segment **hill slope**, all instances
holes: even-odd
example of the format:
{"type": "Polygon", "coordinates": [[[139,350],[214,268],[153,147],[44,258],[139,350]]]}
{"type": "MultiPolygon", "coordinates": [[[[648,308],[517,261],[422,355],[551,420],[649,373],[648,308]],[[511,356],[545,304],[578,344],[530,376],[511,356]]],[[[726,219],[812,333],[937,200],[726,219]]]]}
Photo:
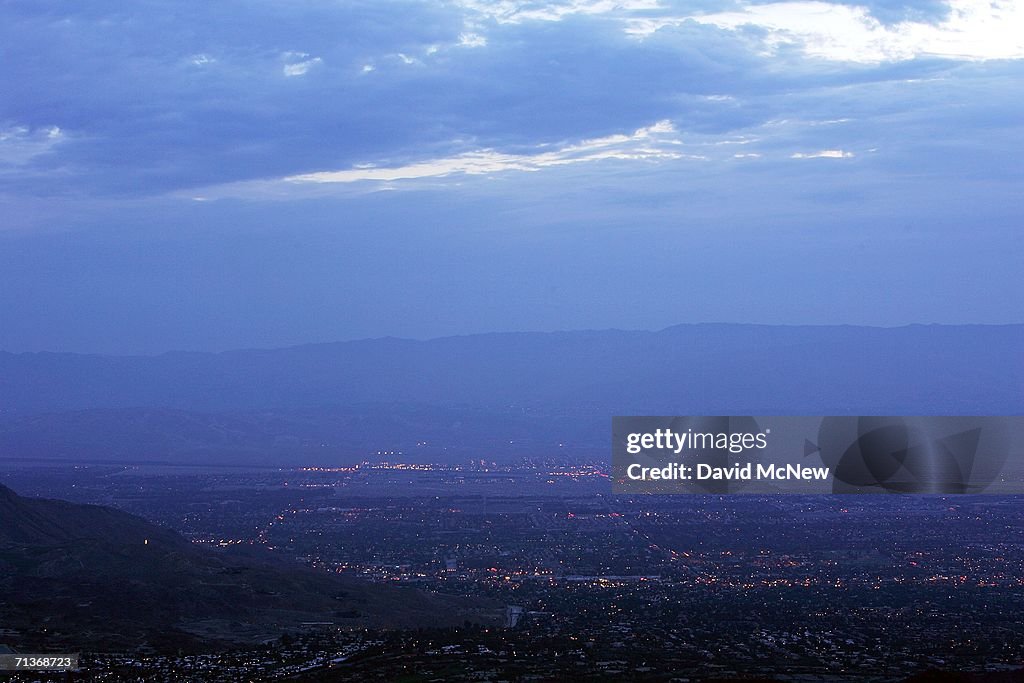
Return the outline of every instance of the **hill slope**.
{"type": "Polygon", "coordinates": [[[462,624],[466,620],[491,623],[497,618],[493,605],[480,601],[372,585],[282,563],[255,550],[238,556],[197,548],[173,532],[114,509],[21,497],[0,485],[0,623],[19,634],[3,637],[10,645],[85,648],[128,644],[166,649],[187,647],[199,638],[209,641],[247,641],[276,636],[305,622],[331,622],[346,627],[408,627],[462,624]]]}

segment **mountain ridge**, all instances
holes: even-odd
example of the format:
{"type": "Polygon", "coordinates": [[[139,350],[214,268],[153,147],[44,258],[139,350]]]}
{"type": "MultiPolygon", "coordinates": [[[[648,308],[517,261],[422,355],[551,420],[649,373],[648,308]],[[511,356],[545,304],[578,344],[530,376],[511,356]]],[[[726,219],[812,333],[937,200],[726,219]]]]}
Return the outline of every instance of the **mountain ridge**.
{"type": "MultiPolygon", "coordinates": [[[[675,398],[689,386],[722,400],[707,401],[706,410],[719,410],[718,404],[773,404],[761,398],[775,397],[781,411],[813,407],[786,399],[817,394],[818,413],[843,409],[833,398],[842,393],[906,394],[908,386],[919,385],[927,392],[965,390],[983,400],[995,391],[992,403],[1019,394],[1008,380],[1024,379],[1024,326],[911,326],[896,328],[806,326],[686,325],[653,332],[496,333],[429,340],[364,340],[266,350],[131,356],[101,356],[70,354],[0,354],[0,411],[23,413],[98,408],[164,407],[206,411],[335,406],[369,403],[413,402],[431,405],[518,406],[550,408],[587,402],[603,409],[679,412],[675,398]],[[830,383],[837,391],[821,391],[820,382],[830,383]],[[981,393],[979,382],[989,382],[981,393]]],[[[690,400],[686,410],[705,405],[690,400]]]]}
{"type": "Polygon", "coordinates": [[[45,458],[139,460],[251,462],[292,464],[363,458],[379,450],[417,452],[423,457],[556,455],[562,443],[606,455],[609,418],[614,415],[978,415],[1024,414],[1024,325],[917,325],[894,328],[843,326],[774,326],[702,324],[677,326],[656,332],[598,331],[473,335],[425,341],[390,339],[307,345],[280,349],[122,357],[75,355],[0,355],[0,458],[45,458]]]}
{"type": "Polygon", "coordinates": [[[974,328],[1024,328],[1024,323],[910,323],[894,326],[846,324],[789,324],[710,322],[678,323],[654,330],[617,328],[584,328],[572,330],[539,330],[479,332],[419,338],[388,335],[316,342],[307,342],[264,347],[242,347],[218,350],[197,350],[173,349],[152,353],[116,353],[42,350],[32,351],[11,351],[0,348],[0,356],[23,356],[38,355],[135,359],[158,358],[166,356],[217,356],[222,355],[285,351],[318,347],[334,347],[366,343],[389,342],[407,342],[411,344],[425,344],[471,338],[580,335],[600,334],[655,335],[673,331],[689,329],[738,328],[803,330],[844,329],[879,330],[895,330],[921,328],[969,329],[974,328]]]}

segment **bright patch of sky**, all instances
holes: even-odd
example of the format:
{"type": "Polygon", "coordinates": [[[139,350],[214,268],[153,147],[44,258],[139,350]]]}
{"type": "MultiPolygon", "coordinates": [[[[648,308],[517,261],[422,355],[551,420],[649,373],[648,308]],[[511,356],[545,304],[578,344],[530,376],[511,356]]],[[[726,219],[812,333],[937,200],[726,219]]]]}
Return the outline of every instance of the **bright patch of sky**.
{"type": "Polygon", "coordinates": [[[784,2],[746,6],[736,11],[695,15],[686,18],[662,19],[636,23],[629,29],[633,35],[648,35],[660,26],[688,20],[729,30],[762,29],[764,45],[771,53],[785,47],[795,47],[810,56],[830,60],[860,63],[875,63],[906,60],[927,56],[972,60],[1017,59],[1024,57],[1024,4],[1013,0],[951,0],[949,17],[937,23],[908,20],[888,27],[871,15],[867,8],[816,1],[784,2]]]}

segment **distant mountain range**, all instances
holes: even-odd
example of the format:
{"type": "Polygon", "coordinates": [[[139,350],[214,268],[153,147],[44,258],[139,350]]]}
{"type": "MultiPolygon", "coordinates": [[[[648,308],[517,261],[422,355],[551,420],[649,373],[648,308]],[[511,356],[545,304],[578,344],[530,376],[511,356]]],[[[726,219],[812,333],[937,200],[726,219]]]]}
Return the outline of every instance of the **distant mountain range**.
{"type": "Polygon", "coordinates": [[[916,325],[898,328],[730,325],[680,325],[657,332],[601,331],[489,334],[416,341],[389,338],[264,350],[121,357],[52,353],[0,353],[0,457],[39,457],[202,460],[219,453],[231,460],[354,456],[380,449],[420,449],[422,454],[481,452],[525,454],[564,445],[603,452],[612,414],[1011,414],[1024,413],[1024,326],[958,326],[916,325]]]}
{"type": "Polygon", "coordinates": [[[142,646],[171,650],[201,642],[252,642],[278,635],[305,622],[329,622],[350,627],[405,627],[462,625],[466,619],[479,623],[500,623],[500,607],[481,600],[431,594],[411,589],[373,585],[286,563],[257,548],[242,553],[228,553],[197,547],[174,532],[111,508],[21,497],[0,484],[0,622],[4,630],[0,642],[26,649],[34,646],[86,648],[116,641],[123,647],[142,646]]]}

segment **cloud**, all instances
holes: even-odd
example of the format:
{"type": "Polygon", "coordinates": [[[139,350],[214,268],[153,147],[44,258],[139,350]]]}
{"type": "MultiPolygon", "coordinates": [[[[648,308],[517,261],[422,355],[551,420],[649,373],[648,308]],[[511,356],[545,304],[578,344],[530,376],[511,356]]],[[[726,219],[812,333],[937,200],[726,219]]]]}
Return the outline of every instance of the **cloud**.
{"type": "Polygon", "coordinates": [[[338,171],[323,171],[286,177],[284,181],[298,184],[349,183],[363,181],[390,181],[445,177],[453,175],[482,175],[513,171],[538,171],[545,168],[607,160],[650,161],[700,157],[679,152],[678,132],[670,121],[664,120],[636,130],[630,134],[621,134],[586,140],[549,150],[524,153],[505,153],[490,149],[467,152],[451,156],[389,167],[366,165],[338,171]]]}
{"type": "MultiPolygon", "coordinates": [[[[643,39],[664,28],[695,22],[733,31],[760,29],[763,48],[771,54],[792,46],[808,55],[830,60],[863,63],[907,60],[925,56],[972,60],[1024,58],[1024,6],[1015,0],[913,0],[905,2],[797,0],[778,2],[737,2],[727,11],[691,11],[682,15],[674,8],[678,5],[650,0],[567,0],[552,2],[531,2],[520,0],[460,0],[457,4],[467,11],[466,24],[482,31],[488,23],[497,25],[536,22],[557,22],[579,17],[602,17],[620,24],[626,34],[643,39]]],[[[701,3],[713,8],[717,3],[701,3]]]]}
{"type": "Polygon", "coordinates": [[[515,24],[534,21],[553,22],[579,15],[597,15],[610,14],[621,15],[637,11],[657,10],[662,6],[657,0],[572,0],[557,2],[536,2],[524,0],[458,0],[457,4],[468,10],[482,19],[487,19],[500,24],[515,24]]]}
{"type": "Polygon", "coordinates": [[[818,152],[804,153],[798,152],[791,155],[792,159],[814,159],[818,158],[839,159],[845,159],[855,157],[854,153],[848,151],[832,149],[817,151],[818,152]]]}
{"type": "Polygon", "coordinates": [[[283,74],[287,77],[301,76],[306,74],[312,67],[322,63],[321,57],[312,57],[306,53],[302,53],[288,52],[284,57],[287,63],[283,66],[283,74]]]}
{"type": "Polygon", "coordinates": [[[888,26],[871,14],[868,8],[813,0],[762,4],[750,4],[733,11],[672,17],[643,18],[629,21],[627,32],[638,37],[649,36],[662,28],[690,21],[732,31],[755,29],[763,31],[760,39],[765,50],[771,54],[792,46],[809,56],[828,60],[861,63],[873,63],[908,60],[920,57],[937,57],[965,60],[1024,59],[1024,4],[1011,0],[949,0],[949,16],[936,23],[921,21],[904,21],[888,26]]]}
{"type": "MultiPolygon", "coordinates": [[[[711,10],[718,2],[671,3],[585,0],[558,2],[339,3],[305,2],[302,12],[276,2],[250,7],[234,0],[204,5],[185,30],[183,17],[158,5],[130,15],[106,0],[53,12],[26,5],[1,10],[0,37],[12,58],[0,75],[0,128],[27,130],[35,138],[6,143],[7,158],[27,159],[33,174],[4,175],[0,192],[45,196],[70,193],[94,197],[201,196],[208,188],[285,178],[391,176],[434,178],[587,165],[589,152],[570,152],[571,141],[610,140],[662,120],[671,120],[681,147],[658,140],[655,155],[635,141],[593,151],[674,169],[677,153],[727,161],[742,142],[745,154],[760,154],[766,165],[818,150],[881,150],[880,156],[910,161],[912,147],[933,144],[938,129],[952,145],[990,134],[977,121],[994,116],[1010,127],[1023,113],[1010,94],[1019,90],[1022,63],[962,60],[904,59],[878,63],[806,58],[815,34],[797,24],[802,12],[821,11],[837,42],[860,60],[859,43],[843,30],[864,25],[880,36],[900,35],[914,27],[949,35],[960,24],[968,35],[994,5],[948,6],[928,0],[850,4],[812,2],[752,4],[735,1],[731,13],[711,10]],[[642,20],[663,22],[640,39],[625,32],[642,20]],[[51,126],[65,131],[58,145],[35,139],[51,126]]],[[[1004,4],[1004,18],[1012,25],[1018,9],[1004,4]]]]}
{"type": "Polygon", "coordinates": [[[458,43],[460,46],[474,48],[487,46],[487,39],[479,34],[468,32],[460,33],[458,43]]]}
{"type": "Polygon", "coordinates": [[[65,133],[57,126],[49,126],[32,129],[26,126],[14,126],[4,129],[0,128],[0,170],[4,167],[22,167],[28,164],[38,157],[54,150],[56,146],[65,141],[65,133]]]}

